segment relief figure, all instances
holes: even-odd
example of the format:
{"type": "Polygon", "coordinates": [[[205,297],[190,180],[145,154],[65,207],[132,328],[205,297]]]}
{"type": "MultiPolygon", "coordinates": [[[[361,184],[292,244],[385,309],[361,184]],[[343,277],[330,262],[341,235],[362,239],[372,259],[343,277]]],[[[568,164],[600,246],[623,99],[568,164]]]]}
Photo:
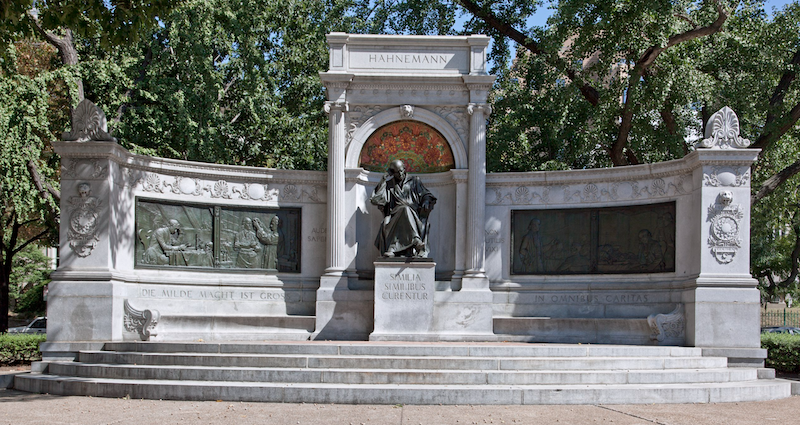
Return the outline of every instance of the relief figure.
{"type": "Polygon", "coordinates": [[[278,269],[278,249],[281,238],[278,230],[280,219],[276,214],[270,221],[270,224],[268,228],[265,227],[259,218],[255,218],[253,222],[257,230],[256,235],[258,239],[264,246],[264,251],[262,267],[266,269],[278,269]]]}
{"type": "Polygon", "coordinates": [[[260,267],[258,250],[260,249],[260,244],[257,238],[252,219],[248,217],[243,217],[240,231],[236,233],[234,241],[234,250],[238,252],[235,265],[236,268],[256,268],[260,267]]]}
{"type": "Polygon", "coordinates": [[[520,260],[523,266],[523,271],[527,273],[536,273],[545,271],[543,260],[543,249],[541,237],[539,233],[541,222],[538,218],[534,218],[529,222],[528,231],[523,237],[518,251],[520,260]]]}
{"type": "Polygon", "coordinates": [[[158,228],[151,233],[149,241],[149,245],[143,255],[142,262],[146,264],[161,265],[180,265],[178,259],[179,254],[187,248],[187,245],[178,243],[180,232],[180,225],[178,221],[174,219],[170,219],[167,225],[158,228]]]}
{"type": "Polygon", "coordinates": [[[651,232],[647,229],[642,229],[638,234],[639,242],[639,252],[638,256],[639,260],[638,268],[645,270],[652,270],[657,271],[664,270],[665,266],[663,253],[663,249],[661,243],[653,238],[651,232]]]}
{"type": "Polygon", "coordinates": [[[429,254],[428,236],[430,228],[428,217],[437,199],[433,195],[422,183],[418,177],[409,176],[402,161],[396,160],[390,163],[388,170],[374,190],[370,199],[372,204],[378,206],[384,216],[375,243],[383,257],[391,257],[400,256],[424,258],[429,254]]]}

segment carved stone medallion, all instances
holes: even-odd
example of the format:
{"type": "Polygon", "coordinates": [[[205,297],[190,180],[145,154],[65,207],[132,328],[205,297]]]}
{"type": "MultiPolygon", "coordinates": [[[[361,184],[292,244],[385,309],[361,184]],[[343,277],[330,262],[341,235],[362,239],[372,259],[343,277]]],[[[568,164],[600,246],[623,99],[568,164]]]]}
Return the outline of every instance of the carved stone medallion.
{"type": "Polygon", "coordinates": [[[68,239],[70,248],[80,257],[88,257],[96,246],[99,241],[97,233],[97,224],[101,205],[101,201],[91,195],[91,187],[89,183],[79,183],[78,188],[79,196],[73,196],[68,200],[71,210],[69,217],[69,224],[68,239]]]}
{"type": "Polygon", "coordinates": [[[727,264],[733,261],[734,256],[741,247],[740,228],[740,224],[744,215],[741,205],[732,205],[733,195],[731,191],[724,191],[719,194],[717,201],[708,207],[708,219],[711,223],[708,240],[709,247],[716,260],[721,264],[727,264]]]}

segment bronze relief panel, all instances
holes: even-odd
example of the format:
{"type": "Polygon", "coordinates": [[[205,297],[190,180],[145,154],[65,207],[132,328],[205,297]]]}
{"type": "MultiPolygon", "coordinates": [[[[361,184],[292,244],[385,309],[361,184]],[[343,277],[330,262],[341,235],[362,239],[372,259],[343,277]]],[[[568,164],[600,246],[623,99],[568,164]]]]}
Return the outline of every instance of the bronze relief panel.
{"type": "Polygon", "coordinates": [[[512,244],[511,273],[517,275],[562,274],[639,273],[673,272],[675,268],[675,202],[623,207],[545,210],[512,210],[512,244]]]}
{"type": "Polygon", "coordinates": [[[136,199],[136,240],[135,267],[240,269],[245,270],[259,269],[286,272],[300,272],[300,242],[301,210],[297,208],[239,208],[192,204],[184,204],[136,199]]]}

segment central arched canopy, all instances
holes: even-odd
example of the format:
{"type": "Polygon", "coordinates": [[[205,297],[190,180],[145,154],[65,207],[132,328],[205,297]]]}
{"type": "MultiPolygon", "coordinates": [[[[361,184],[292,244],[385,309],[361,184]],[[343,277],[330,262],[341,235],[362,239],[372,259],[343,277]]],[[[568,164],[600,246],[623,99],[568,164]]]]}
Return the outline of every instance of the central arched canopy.
{"type": "Polygon", "coordinates": [[[403,120],[390,123],[383,126],[372,133],[362,148],[359,157],[359,166],[370,171],[382,172],[386,170],[390,161],[399,159],[405,163],[407,170],[412,173],[431,173],[447,171],[456,167],[452,151],[443,135],[431,126],[417,121],[409,120],[403,120]]]}
{"type": "MultiPolygon", "coordinates": [[[[345,159],[345,168],[354,168],[361,167],[362,160],[361,156],[367,141],[385,127],[398,122],[410,122],[416,125],[424,125],[438,134],[443,142],[450,150],[453,160],[454,166],[440,170],[445,171],[451,168],[462,169],[467,167],[467,152],[458,133],[448,121],[435,113],[421,107],[415,107],[413,111],[413,118],[404,117],[401,113],[401,108],[397,107],[385,110],[371,117],[353,132],[351,142],[347,145],[345,159]]],[[[385,171],[385,168],[375,171],[385,171]]]]}

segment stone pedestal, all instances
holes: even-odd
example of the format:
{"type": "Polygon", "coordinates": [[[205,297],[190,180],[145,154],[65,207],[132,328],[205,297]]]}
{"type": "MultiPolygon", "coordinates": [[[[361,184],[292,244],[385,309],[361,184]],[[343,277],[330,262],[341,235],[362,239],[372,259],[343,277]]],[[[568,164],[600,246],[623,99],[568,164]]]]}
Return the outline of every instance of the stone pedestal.
{"type": "Polygon", "coordinates": [[[409,341],[430,340],[434,326],[434,304],[435,264],[432,260],[418,259],[413,260],[401,259],[392,260],[384,259],[375,262],[375,287],[374,330],[370,336],[370,341],[384,341],[388,340],[409,341]]]}

